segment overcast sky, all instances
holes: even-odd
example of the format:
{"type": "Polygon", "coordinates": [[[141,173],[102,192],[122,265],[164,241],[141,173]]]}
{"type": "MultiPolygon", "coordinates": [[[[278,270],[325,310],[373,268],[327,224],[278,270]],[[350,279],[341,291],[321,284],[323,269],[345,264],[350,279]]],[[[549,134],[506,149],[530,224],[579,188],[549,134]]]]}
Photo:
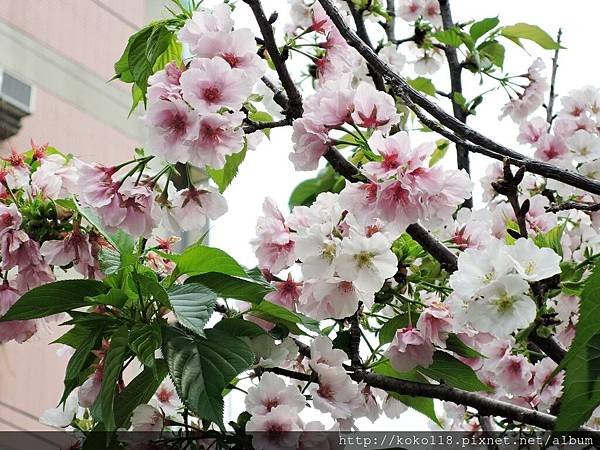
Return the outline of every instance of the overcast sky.
{"type": "MultiPolygon", "coordinates": [[[[588,85],[600,86],[598,52],[596,46],[596,40],[600,3],[592,0],[573,0],[566,2],[539,0],[505,0],[501,2],[474,0],[452,1],[454,20],[463,21],[499,15],[502,24],[508,25],[520,22],[533,23],[540,26],[554,37],[560,26],[563,32],[563,45],[568,48],[560,52],[560,65],[557,81],[557,94],[562,95],[573,89],[588,85]]],[[[292,148],[289,129],[275,129],[272,133],[270,142],[265,140],[258,150],[249,153],[236,178],[225,194],[229,204],[229,212],[211,225],[211,245],[222,248],[244,264],[253,267],[256,263],[249,241],[254,237],[254,228],[264,198],[268,195],[277,201],[285,215],[289,196],[295,185],[315,174],[304,172],[295,172],[287,157],[292,148]]],[[[516,126],[508,119],[498,122],[498,110],[507,100],[506,94],[501,90],[486,97],[486,102],[478,110],[477,116],[469,119],[472,126],[500,142],[516,148],[516,126]]],[[[526,45],[529,54],[506,41],[507,55],[505,69],[514,74],[524,73],[535,56],[541,56],[549,67],[552,53],[533,45],[526,45]]],[[[379,427],[397,429],[426,428],[426,422],[417,413],[406,413],[400,421],[379,423],[379,427]]],[[[269,0],[264,2],[267,16],[276,9],[279,14],[278,25],[287,22],[288,11],[285,2],[269,0]]],[[[247,7],[238,1],[237,24],[255,28],[247,7]]],[[[475,156],[472,164],[474,181],[481,176],[488,161],[475,156]]],[[[463,76],[468,92],[472,97],[480,92],[474,77],[467,73],[463,76]]],[[[436,86],[443,89],[447,85],[445,67],[435,75],[436,86]]],[[[410,36],[410,31],[406,25],[398,25],[398,37],[410,36]]],[[[446,156],[447,164],[454,164],[455,154],[449,152],[446,156]]],[[[414,76],[409,70],[405,75],[414,76]]]]}

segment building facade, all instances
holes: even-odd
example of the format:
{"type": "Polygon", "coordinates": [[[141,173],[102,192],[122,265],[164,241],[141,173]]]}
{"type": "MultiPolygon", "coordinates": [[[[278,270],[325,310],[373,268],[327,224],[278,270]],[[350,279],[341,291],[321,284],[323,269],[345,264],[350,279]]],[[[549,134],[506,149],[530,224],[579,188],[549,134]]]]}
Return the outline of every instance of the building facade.
{"type": "MultiPolygon", "coordinates": [[[[113,75],[113,66],[126,44],[128,37],[147,22],[163,13],[164,0],[1,0],[0,5],[0,70],[25,86],[30,86],[30,114],[20,119],[18,133],[5,137],[15,131],[14,116],[0,109],[0,129],[6,130],[0,142],[0,155],[4,156],[13,148],[19,151],[29,150],[31,140],[39,144],[47,142],[66,154],[70,153],[87,160],[113,164],[131,158],[134,148],[143,144],[143,131],[136,116],[127,119],[131,103],[130,87],[117,81],[108,82],[113,75]]],[[[47,408],[56,406],[62,392],[62,381],[68,357],[57,356],[57,345],[47,345],[59,334],[55,327],[54,332],[40,333],[25,344],[8,343],[0,346],[0,430],[42,430],[46,428],[38,422],[38,417],[47,408]]]]}

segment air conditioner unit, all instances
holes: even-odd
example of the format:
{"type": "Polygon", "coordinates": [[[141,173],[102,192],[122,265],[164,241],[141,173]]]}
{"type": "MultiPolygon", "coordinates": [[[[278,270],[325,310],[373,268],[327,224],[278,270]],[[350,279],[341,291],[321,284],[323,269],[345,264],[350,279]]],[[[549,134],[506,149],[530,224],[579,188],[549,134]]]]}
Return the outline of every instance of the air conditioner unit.
{"type": "Polygon", "coordinates": [[[16,134],[19,130],[21,126],[21,119],[33,112],[33,105],[34,85],[24,81],[0,68],[0,141],[4,140],[16,134]]]}

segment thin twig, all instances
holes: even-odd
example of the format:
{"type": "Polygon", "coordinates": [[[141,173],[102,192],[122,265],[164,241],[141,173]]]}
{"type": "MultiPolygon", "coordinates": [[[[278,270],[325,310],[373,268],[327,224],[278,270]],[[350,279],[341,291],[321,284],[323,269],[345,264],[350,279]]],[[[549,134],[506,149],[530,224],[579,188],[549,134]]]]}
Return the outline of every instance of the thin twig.
{"type": "Polygon", "coordinates": [[[246,134],[249,134],[258,130],[261,130],[274,128],[288,126],[292,124],[292,120],[288,118],[283,119],[278,121],[268,122],[257,122],[249,120],[246,120],[247,124],[243,126],[243,129],[246,134]]]}
{"type": "Polygon", "coordinates": [[[558,67],[559,67],[558,62],[561,40],[562,33],[562,29],[559,28],[556,40],[557,44],[552,61],[552,65],[551,82],[550,87],[548,104],[546,106],[546,120],[548,124],[548,130],[549,132],[551,127],[554,119],[553,111],[554,103],[556,97],[555,90],[556,78],[558,67]]]}

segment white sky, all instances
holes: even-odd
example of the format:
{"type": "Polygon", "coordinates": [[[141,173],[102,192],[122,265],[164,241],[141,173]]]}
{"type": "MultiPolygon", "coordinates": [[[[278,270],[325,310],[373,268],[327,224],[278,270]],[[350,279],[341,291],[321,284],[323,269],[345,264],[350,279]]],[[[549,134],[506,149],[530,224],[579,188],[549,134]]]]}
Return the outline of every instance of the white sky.
{"type": "MultiPolygon", "coordinates": [[[[557,83],[557,95],[566,94],[569,90],[587,85],[600,86],[599,72],[600,64],[597,54],[595,36],[600,14],[600,2],[593,0],[572,0],[566,3],[553,0],[506,0],[499,2],[476,0],[455,0],[452,4],[455,21],[466,21],[499,15],[502,24],[507,25],[523,22],[539,25],[554,37],[559,27],[563,29],[563,44],[567,49],[561,51],[557,83]]],[[[245,265],[254,266],[256,262],[249,241],[253,238],[256,219],[260,215],[263,199],[268,195],[276,200],[285,215],[289,195],[294,187],[302,180],[312,177],[313,173],[295,172],[287,157],[292,148],[290,129],[275,129],[272,133],[270,142],[266,140],[253,152],[249,152],[239,174],[225,194],[229,204],[229,212],[212,224],[210,240],[212,245],[223,249],[245,265]]],[[[518,148],[516,144],[517,127],[508,118],[498,122],[498,110],[508,99],[502,89],[486,97],[485,104],[479,107],[477,116],[469,119],[470,125],[504,144],[518,148]]],[[[507,53],[505,69],[514,74],[524,73],[535,56],[541,56],[549,67],[551,63],[552,52],[543,50],[535,45],[526,45],[530,55],[506,40],[507,53]]],[[[403,415],[401,420],[380,422],[379,428],[401,430],[426,429],[426,422],[418,414],[409,412],[403,415]]],[[[268,0],[264,2],[267,16],[276,9],[279,14],[278,25],[282,26],[287,22],[288,12],[287,3],[280,1],[268,0]]],[[[256,29],[253,19],[246,6],[239,1],[237,26],[246,26],[256,29]]],[[[462,76],[468,91],[465,97],[472,98],[481,91],[474,76],[467,72],[462,76]]],[[[472,163],[475,181],[482,173],[488,161],[475,156],[472,163]]],[[[439,89],[447,91],[446,66],[437,73],[434,80],[439,89]]],[[[408,27],[399,21],[397,37],[406,37],[410,35],[408,27]]],[[[455,153],[449,151],[445,159],[447,163],[454,165],[455,153]]],[[[410,72],[402,75],[415,76],[410,72]]]]}

